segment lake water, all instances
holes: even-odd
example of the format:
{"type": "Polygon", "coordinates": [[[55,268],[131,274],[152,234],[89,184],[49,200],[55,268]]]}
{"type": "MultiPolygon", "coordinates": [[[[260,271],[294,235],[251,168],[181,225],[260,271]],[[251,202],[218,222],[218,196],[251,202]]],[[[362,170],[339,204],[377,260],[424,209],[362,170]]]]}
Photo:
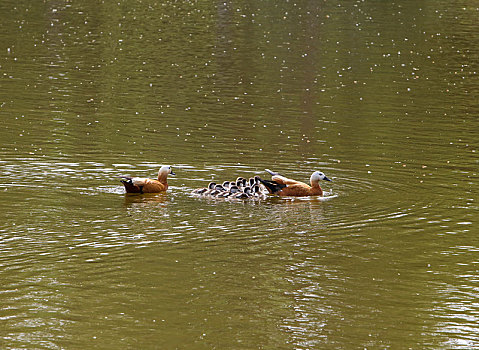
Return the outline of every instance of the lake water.
{"type": "Polygon", "coordinates": [[[0,6],[0,348],[4,349],[407,349],[469,349],[479,347],[479,232],[478,228],[479,104],[479,6],[469,1],[278,1],[193,2],[23,1],[6,0],[0,6]],[[321,184],[332,198],[270,198],[260,201],[226,201],[192,197],[191,190],[209,183],[258,174],[267,178],[265,167],[306,182],[314,170],[321,170],[334,181],[321,184]],[[154,176],[162,164],[171,164],[177,175],[169,178],[170,189],[164,194],[126,196],[118,175],[154,176]]]}

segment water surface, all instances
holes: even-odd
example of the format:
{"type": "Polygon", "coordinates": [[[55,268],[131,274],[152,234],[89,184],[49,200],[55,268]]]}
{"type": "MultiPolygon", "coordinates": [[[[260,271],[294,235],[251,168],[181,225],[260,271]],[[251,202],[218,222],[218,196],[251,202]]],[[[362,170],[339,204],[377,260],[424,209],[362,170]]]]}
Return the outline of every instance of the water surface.
{"type": "Polygon", "coordinates": [[[4,1],[0,7],[0,194],[1,348],[72,348],[295,349],[405,348],[470,349],[478,345],[477,204],[478,61],[477,7],[467,2],[346,2],[192,2],[56,2],[4,1]],[[313,170],[322,170],[334,181],[323,186],[332,196],[329,200],[269,198],[261,201],[208,200],[190,195],[192,189],[239,176],[266,175],[265,167],[306,182],[313,170]],[[155,176],[161,164],[171,164],[178,176],[169,178],[170,190],[165,194],[125,196],[118,175],[155,176]]]}

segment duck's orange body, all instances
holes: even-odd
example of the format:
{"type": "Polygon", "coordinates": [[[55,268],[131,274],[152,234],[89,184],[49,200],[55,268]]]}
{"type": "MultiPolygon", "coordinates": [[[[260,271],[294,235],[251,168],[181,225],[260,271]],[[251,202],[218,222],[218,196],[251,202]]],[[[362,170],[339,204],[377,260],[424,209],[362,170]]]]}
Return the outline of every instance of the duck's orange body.
{"type": "Polygon", "coordinates": [[[176,175],[171,171],[171,166],[162,166],[159,171],[157,179],[144,178],[130,177],[124,177],[121,181],[123,184],[127,193],[157,193],[166,191],[168,188],[167,178],[168,174],[176,175]]]}
{"type": "Polygon", "coordinates": [[[272,181],[260,180],[265,186],[271,194],[282,196],[295,196],[299,197],[306,196],[323,196],[323,191],[319,184],[319,180],[324,180],[331,181],[323,173],[319,172],[315,172],[311,175],[310,182],[311,186],[303,182],[287,178],[279,174],[267,170],[272,176],[272,181]]]}
{"type": "Polygon", "coordinates": [[[157,193],[165,191],[168,189],[168,185],[166,181],[156,180],[148,178],[142,179],[136,179],[141,181],[130,182],[128,181],[122,181],[125,187],[126,193],[157,193]]]}

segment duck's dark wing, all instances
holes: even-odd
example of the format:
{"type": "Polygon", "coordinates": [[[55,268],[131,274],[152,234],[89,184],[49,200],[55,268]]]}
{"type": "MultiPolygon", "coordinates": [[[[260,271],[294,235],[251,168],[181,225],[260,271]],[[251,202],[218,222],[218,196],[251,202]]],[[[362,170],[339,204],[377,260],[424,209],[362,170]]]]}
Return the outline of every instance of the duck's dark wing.
{"type": "Polygon", "coordinates": [[[127,193],[142,193],[142,188],[133,184],[132,179],[132,177],[125,176],[121,176],[121,180],[120,180],[123,184],[127,193]]]}
{"type": "Polygon", "coordinates": [[[259,177],[257,177],[260,182],[266,187],[271,194],[274,194],[281,191],[282,189],[286,187],[286,185],[285,184],[281,184],[274,181],[266,180],[264,180],[259,177]]]}

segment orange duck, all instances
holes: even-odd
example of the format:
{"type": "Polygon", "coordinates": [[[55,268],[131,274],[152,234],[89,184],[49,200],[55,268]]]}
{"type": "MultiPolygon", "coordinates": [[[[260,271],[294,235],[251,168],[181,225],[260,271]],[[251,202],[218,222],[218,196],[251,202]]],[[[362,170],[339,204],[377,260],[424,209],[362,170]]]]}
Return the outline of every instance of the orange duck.
{"type": "Polygon", "coordinates": [[[121,176],[122,180],[120,180],[123,184],[127,193],[157,193],[165,191],[168,189],[167,177],[169,174],[174,175],[176,174],[172,172],[171,166],[165,165],[160,168],[158,174],[158,178],[156,179],[133,177],[121,176]]]}
{"type": "Polygon", "coordinates": [[[281,196],[323,196],[323,191],[318,183],[321,180],[331,181],[325,174],[319,171],[315,171],[310,178],[310,185],[302,182],[287,178],[266,168],[265,170],[272,175],[272,181],[266,180],[256,177],[266,188],[269,193],[281,196]]]}

